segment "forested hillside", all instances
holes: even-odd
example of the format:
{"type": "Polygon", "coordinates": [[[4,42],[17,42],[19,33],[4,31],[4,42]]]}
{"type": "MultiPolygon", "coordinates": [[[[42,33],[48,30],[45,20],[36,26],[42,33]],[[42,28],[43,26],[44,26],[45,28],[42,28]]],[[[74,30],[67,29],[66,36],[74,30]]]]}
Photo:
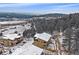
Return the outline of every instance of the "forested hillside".
{"type": "Polygon", "coordinates": [[[33,24],[35,25],[36,31],[36,32],[40,33],[45,32],[49,32],[47,33],[53,34],[54,30],[55,31],[61,32],[59,31],[63,32],[63,35],[67,38],[63,39],[63,48],[64,46],[67,50],[68,54],[79,54],[79,13],[74,13],[76,14],[70,14],[60,18],[55,19],[51,18],[48,18],[48,21],[46,18],[40,19],[42,18],[33,19],[33,24]]]}

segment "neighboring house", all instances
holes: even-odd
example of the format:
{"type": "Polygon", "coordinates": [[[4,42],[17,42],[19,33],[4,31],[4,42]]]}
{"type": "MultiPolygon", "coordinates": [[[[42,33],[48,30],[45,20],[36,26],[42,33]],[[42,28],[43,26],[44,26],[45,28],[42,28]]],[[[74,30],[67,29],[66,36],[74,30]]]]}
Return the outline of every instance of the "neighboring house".
{"type": "Polygon", "coordinates": [[[21,36],[17,34],[9,34],[5,35],[4,34],[1,38],[0,36],[0,44],[4,46],[13,46],[17,44],[23,40],[22,36],[21,36]]]}
{"type": "Polygon", "coordinates": [[[51,35],[47,33],[37,33],[34,37],[34,43],[33,44],[38,47],[42,48],[46,48],[45,47],[50,39],[51,37],[51,35]]]}

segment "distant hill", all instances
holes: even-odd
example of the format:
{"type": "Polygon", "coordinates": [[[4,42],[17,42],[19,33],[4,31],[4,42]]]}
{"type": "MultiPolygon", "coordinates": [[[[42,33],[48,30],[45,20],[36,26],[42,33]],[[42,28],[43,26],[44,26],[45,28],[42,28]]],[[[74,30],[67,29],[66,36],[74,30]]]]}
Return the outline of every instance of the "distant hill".
{"type": "Polygon", "coordinates": [[[31,18],[32,16],[33,15],[26,14],[14,13],[0,13],[0,17],[10,18],[14,18],[12,17],[17,18],[31,18]]]}
{"type": "Polygon", "coordinates": [[[55,14],[49,14],[37,15],[30,14],[26,14],[14,13],[0,13],[0,17],[13,18],[11,17],[20,18],[25,18],[38,17],[53,17],[64,16],[66,14],[53,13],[55,14]]]}
{"type": "Polygon", "coordinates": [[[15,20],[11,18],[19,18],[19,20],[21,20],[34,17],[59,17],[62,16],[60,17],[67,15],[65,14],[61,14],[57,13],[51,14],[41,14],[43,15],[39,14],[41,15],[30,14],[26,13],[28,14],[24,13],[26,14],[16,13],[4,13],[0,12],[0,21],[7,21],[11,20],[9,21],[15,20]]]}
{"type": "Polygon", "coordinates": [[[38,17],[61,17],[66,15],[67,14],[55,13],[52,13],[48,14],[38,15],[38,17]]]}

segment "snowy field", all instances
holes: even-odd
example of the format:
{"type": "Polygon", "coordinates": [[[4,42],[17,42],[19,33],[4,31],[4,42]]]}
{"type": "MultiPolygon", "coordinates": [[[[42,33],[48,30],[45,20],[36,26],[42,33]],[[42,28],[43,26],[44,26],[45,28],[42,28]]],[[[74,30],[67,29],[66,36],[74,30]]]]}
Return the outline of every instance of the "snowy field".
{"type": "Polygon", "coordinates": [[[43,49],[37,47],[32,44],[33,42],[33,38],[30,38],[30,41],[27,41],[24,45],[19,47],[15,49],[13,53],[10,55],[40,55],[42,53],[43,49]]]}
{"type": "Polygon", "coordinates": [[[2,32],[4,34],[2,35],[13,34],[17,31],[17,34],[21,34],[22,37],[22,34],[24,31],[25,30],[31,29],[31,24],[29,22],[27,25],[26,23],[23,27],[22,25],[10,26],[8,28],[2,29],[0,30],[4,32],[2,32]],[[5,30],[6,31],[4,31],[4,30],[5,30]]]}
{"type": "Polygon", "coordinates": [[[2,21],[4,22],[0,22],[0,24],[13,24],[20,23],[27,22],[25,21],[2,21]]]}

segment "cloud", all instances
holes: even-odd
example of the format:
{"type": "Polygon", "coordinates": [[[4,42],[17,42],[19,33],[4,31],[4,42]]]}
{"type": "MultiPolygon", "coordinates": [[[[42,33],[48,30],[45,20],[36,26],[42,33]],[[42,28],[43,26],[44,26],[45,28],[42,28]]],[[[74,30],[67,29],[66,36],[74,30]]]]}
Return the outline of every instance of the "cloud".
{"type": "Polygon", "coordinates": [[[13,4],[9,3],[10,4],[7,3],[5,4],[0,4],[0,12],[24,12],[28,13],[26,12],[35,13],[61,13],[59,12],[64,13],[68,13],[75,12],[79,12],[78,9],[79,11],[79,4],[77,3],[11,3],[13,4]]]}

